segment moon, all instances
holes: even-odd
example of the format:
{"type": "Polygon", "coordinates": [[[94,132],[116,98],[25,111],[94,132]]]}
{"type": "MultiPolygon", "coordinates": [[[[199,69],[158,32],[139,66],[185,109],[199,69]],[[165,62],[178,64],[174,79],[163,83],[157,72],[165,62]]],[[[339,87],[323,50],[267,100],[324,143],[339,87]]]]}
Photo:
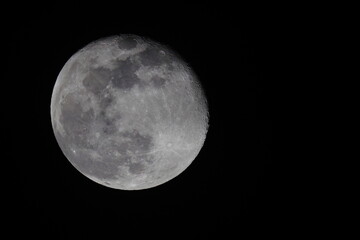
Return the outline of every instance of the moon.
{"type": "Polygon", "coordinates": [[[124,190],[136,190],[152,188],[167,182],[182,173],[193,161],[200,151],[206,138],[209,117],[207,101],[201,85],[195,73],[181,57],[169,48],[147,38],[129,34],[108,37],[92,42],[74,54],[66,63],[59,74],[53,89],[50,108],[52,125],[55,137],[64,155],[76,169],[88,178],[99,184],[112,188],[124,190]]]}

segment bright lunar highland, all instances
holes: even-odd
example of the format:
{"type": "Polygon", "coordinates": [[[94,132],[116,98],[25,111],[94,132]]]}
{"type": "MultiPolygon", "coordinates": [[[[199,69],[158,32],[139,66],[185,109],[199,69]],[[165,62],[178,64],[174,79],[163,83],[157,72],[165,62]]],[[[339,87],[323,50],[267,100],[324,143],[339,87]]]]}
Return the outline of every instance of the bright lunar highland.
{"type": "Polygon", "coordinates": [[[88,178],[102,185],[116,189],[133,190],[152,188],[173,179],[186,169],[196,157],[204,144],[208,127],[208,106],[203,90],[196,76],[189,66],[171,49],[151,40],[133,35],[119,35],[98,40],[89,44],[72,56],[66,63],[59,74],[54,87],[51,100],[51,115],[52,125],[56,139],[63,153],[75,168],[88,178]]]}

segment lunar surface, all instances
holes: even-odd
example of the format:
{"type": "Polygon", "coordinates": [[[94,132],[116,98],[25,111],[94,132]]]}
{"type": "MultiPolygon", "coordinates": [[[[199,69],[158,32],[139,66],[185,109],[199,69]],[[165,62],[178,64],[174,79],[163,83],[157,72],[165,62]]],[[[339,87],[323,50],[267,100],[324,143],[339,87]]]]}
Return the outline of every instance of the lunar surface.
{"type": "Polygon", "coordinates": [[[208,109],[205,96],[197,77],[187,64],[172,50],[154,41],[133,35],[120,35],[101,39],[91,43],[73,55],[66,63],[59,74],[53,90],[51,102],[51,117],[54,133],[61,150],[74,167],[88,178],[107,187],[126,190],[137,190],[155,187],[176,177],[188,167],[196,157],[201,149],[205,140],[208,127],[208,109]]]}

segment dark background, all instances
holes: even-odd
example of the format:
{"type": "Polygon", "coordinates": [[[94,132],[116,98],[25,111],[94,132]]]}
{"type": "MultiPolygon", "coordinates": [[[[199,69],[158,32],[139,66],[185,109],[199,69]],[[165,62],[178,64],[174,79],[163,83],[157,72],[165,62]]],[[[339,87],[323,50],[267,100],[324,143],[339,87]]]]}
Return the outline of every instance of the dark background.
{"type": "Polygon", "coordinates": [[[5,47],[8,54],[6,71],[16,95],[10,102],[11,121],[16,127],[11,136],[11,149],[17,175],[11,182],[14,186],[11,201],[12,217],[11,226],[19,226],[29,235],[58,237],[64,240],[73,236],[86,237],[162,236],[172,238],[180,235],[204,237],[232,235],[239,236],[264,234],[283,227],[285,221],[283,213],[286,199],[281,188],[281,170],[271,156],[272,142],[272,110],[274,71],[277,65],[273,43],[275,36],[267,15],[253,11],[244,6],[192,5],[171,5],[158,8],[145,6],[136,10],[127,10],[120,4],[104,10],[101,5],[89,12],[79,5],[61,6],[56,5],[40,7],[35,11],[27,11],[24,5],[19,19],[10,25],[9,43],[5,47]],[[92,182],[77,171],[62,154],[53,134],[50,116],[50,101],[53,87],[58,74],[65,63],[75,52],[90,42],[102,37],[122,33],[130,33],[148,37],[169,46],[179,53],[194,70],[202,84],[209,103],[210,125],[204,146],[195,161],[178,177],[155,188],[138,191],[123,191],[111,189],[92,182]]]}

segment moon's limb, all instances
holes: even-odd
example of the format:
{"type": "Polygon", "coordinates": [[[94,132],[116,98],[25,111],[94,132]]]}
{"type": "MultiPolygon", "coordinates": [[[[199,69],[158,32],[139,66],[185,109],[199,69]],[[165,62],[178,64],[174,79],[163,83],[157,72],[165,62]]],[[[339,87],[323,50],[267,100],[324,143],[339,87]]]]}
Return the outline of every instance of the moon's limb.
{"type": "Polygon", "coordinates": [[[154,42],[132,35],[125,35],[102,39],[87,46],[72,56],[62,69],[54,87],[51,104],[51,117],[55,136],[63,152],[70,162],[83,174],[94,181],[112,188],[131,190],[150,188],[162,184],[177,176],[188,167],[198,154],[205,140],[208,124],[208,113],[206,99],[195,75],[178,56],[168,49],[154,42]]]}

